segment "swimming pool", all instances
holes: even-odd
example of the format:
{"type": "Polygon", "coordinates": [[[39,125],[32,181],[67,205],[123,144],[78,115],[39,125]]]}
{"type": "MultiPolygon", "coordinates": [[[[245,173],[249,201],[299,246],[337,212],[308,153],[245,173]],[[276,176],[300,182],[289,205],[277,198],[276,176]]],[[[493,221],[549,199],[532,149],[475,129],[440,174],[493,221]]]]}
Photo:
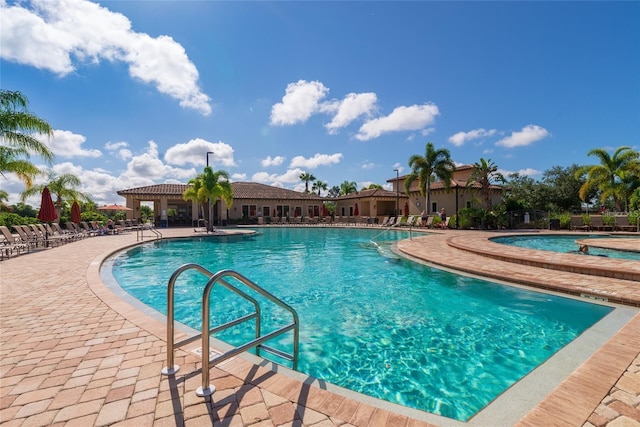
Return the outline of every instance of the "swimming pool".
{"type": "MultiPolygon", "coordinates": [[[[490,239],[493,242],[525,248],[539,250],[567,253],[572,253],[577,251],[578,247],[577,240],[604,238],[618,238],[623,239],[628,238],[623,236],[579,234],[580,235],[523,235],[494,237],[490,239]]],[[[599,248],[590,245],[589,250],[589,255],[606,256],[608,257],[640,261],[640,252],[633,252],[599,248]]]]}
{"type": "MultiPolygon", "coordinates": [[[[467,420],[505,390],[612,310],[608,307],[514,288],[433,269],[398,257],[390,249],[390,244],[409,235],[403,232],[385,232],[371,242],[380,229],[297,228],[264,228],[259,235],[168,240],[160,244],[146,244],[119,254],[113,262],[113,274],[122,287],[138,299],[162,312],[166,312],[166,283],[175,269],[186,262],[197,262],[212,271],[229,268],[238,271],[294,307],[301,318],[299,370],[316,378],[375,397],[459,420],[467,420]]],[[[200,328],[200,298],[204,283],[201,277],[185,275],[176,285],[176,319],[196,329],[200,328]]],[[[248,307],[227,293],[215,291],[211,300],[226,310],[211,310],[216,316],[212,324],[218,324],[247,311],[248,307]]],[[[239,328],[217,338],[235,344],[246,341],[252,330],[239,328]]],[[[265,329],[276,329],[284,319],[283,313],[273,312],[265,316],[265,329]]],[[[288,352],[291,344],[284,338],[272,344],[288,352]]]]}

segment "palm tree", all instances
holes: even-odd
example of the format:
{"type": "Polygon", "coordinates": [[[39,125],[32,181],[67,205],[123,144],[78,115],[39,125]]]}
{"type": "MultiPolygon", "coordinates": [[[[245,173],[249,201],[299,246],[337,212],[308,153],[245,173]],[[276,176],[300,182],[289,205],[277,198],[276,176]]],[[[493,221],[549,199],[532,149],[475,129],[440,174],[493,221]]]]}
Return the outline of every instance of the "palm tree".
{"type": "Polygon", "coordinates": [[[411,185],[414,180],[418,179],[420,193],[426,200],[426,210],[430,211],[430,189],[433,176],[443,181],[446,189],[449,190],[455,167],[455,165],[450,156],[450,152],[446,149],[435,149],[433,143],[427,142],[425,150],[425,156],[416,155],[412,155],[409,159],[408,165],[413,169],[404,181],[405,193],[409,194],[411,185]]]}
{"type": "Polygon", "coordinates": [[[309,182],[311,182],[316,180],[315,176],[307,172],[303,172],[299,177],[299,179],[305,182],[305,193],[309,193],[309,182]]]}
{"type": "Polygon", "coordinates": [[[321,192],[321,190],[325,190],[326,191],[328,187],[328,184],[322,181],[318,180],[313,184],[312,189],[313,192],[317,191],[318,196],[320,196],[321,192]]]}
{"type": "Polygon", "coordinates": [[[202,218],[204,218],[206,210],[205,207],[207,200],[201,193],[200,190],[202,186],[202,173],[193,178],[188,181],[189,186],[187,188],[183,193],[183,199],[186,201],[195,201],[198,206],[198,216],[200,219],[200,212],[202,212],[202,218]]]}
{"type": "Polygon", "coordinates": [[[640,173],[640,153],[627,146],[619,147],[611,156],[605,149],[593,149],[587,153],[589,156],[594,155],[600,159],[601,164],[597,165],[587,165],[580,168],[576,171],[576,178],[580,178],[586,174],[586,180],[579,190],[579,196],[584,202],[588,194],[593,188],[597,188],[600,193],[600,201],[604,204],[608,198],[612,198],[614,202],[616,210],[621,211],[621,200],[627,202],[626,198],[633,192],[633,189],[629,189],[625,181],[630,181],[628,176],[638,176],[640,173]]]}
{"type": "Polygon", "coordinates": [[[9,194],[5,191],[4,190],[0,190],[0,211],[4,211],[9,209],[8,205],[4,202],[8,202],[9,198],[9,194]]]}
{"type": "Polygon", "coordinates": [[[54,204],[60,218],[63,206],[66,201],[91,201],[90,196],[82,192],[77,188],[81,187],[81,180],[76,176],[72,174],[64,174],[57,176],[52,174],[49,178],[49,183],[31,186],[21,193],[21,200],[24,201],[28,197],[42,193],[44,187],[48,187],[54,199],[54,204]]]}
{"type": "Polygon", "coordinates": [[[475,182],[481,186],[481,192],[483,196],[483,205],[485,209],[489,211],[492,207],[491,192],[491,186],[497,182],[502,183],[506,182],[505,178],[498,170],[497,165],[489,159],[487,160],[481,158],[479,163],[474,163],[472,171],[467,181],[467,186],[475,182]]]}
{"type": "Polygon", "coordinates": [[[2,144],[0,148],[0,175],[5,176],[6,172],[14,173],[23,181],[28,188],[32,186],[34,177],[40,174],[40,170],[27,159],[33,154],[41,156],[46,162],[51,163],[54,156],[51,150],[44,144],[34,138],[33,134],[44,134],[49,137],[53,136],[53,131],[50,125],[44,120],[27,111],[28,99],[21,93],[16,91],[0,90],[0,140],[2,144]]]}
{"type": "Polygon", "coordinates": [[[340,195],[346,195],[357,191],[357,186],[356,182],[350,181],[346,181],[346,180],[340,184],[340,195]]]}
{"type": "Polygon", "coordinates": [[[207,203],[209,207],[208,212],[208,229],[212,231],[213,223],[213,205],[220,197],[229,208],[233,202],[233,190],[229,178],[229,174],[225,171],[214,171],[210,166],[206,166],[202,174],[200,174],[195,178],[189,181],[193,186],[193,191],[186,190],[183,194],[184,200],[195,200],[202,204],[207,203]]]}

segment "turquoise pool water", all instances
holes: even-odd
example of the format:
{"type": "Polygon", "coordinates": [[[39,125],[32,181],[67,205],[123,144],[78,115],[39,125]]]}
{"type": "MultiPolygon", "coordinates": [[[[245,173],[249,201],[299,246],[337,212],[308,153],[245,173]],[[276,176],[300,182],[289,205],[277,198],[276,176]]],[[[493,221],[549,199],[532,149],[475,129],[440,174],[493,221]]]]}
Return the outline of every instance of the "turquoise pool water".
{"type": "MultiPolygon", "coordinates": [[[[578,248],[577,240],[587,239],[608,238],[617,238],[624,239],[629,237],[619,237],[608,235],[573,234],[575,235],[523,235],[499,237],[490,238],[491,241],[498,243],[516,246],[524,248],[566,253],[575,252],[578,248]]],[[[591,245],[589,248],[589,255],[603,256],[615,258],[634,260],[640,261],[640,252],[632,252],[597,248],[591,245]]]]}
{"type": "MultiPolygon", "coordinates": [[[[441,271],[397,257],[390,250],[391,243],[409,236],[403,232],[386,232],[371,241],[381,230],[312,227],[262,229],[258,235],[167,240],[161,243],[148,243],[119,254],[113,262],[113,275],[122,287],[133,296],[166,314],[166,287],[170,276],[182,263],[195,262],[214,272],[223,269],[235,269],[297,309],[300,319],[300,358],[298,370],[325,381],[381,399],[460,420],[467,420],[496,397],[612,310],[605,306],[529,291],[441,271]]],[[[200,300],[205,281],[202,275],[184,273],[176,284],[176,319],[200,330],[200,300]]],[[[212,325],[219,324],[251,311],[251,307],[220,287],[212,292],[212,325]]],[[[253,329],[248,325],[215,337],[235,345],[252,339],[253,329]]],[[[282,325],[290,319],[277,310],[262,314],[266,332],[282,325]]],[[[291,350],[290,336],[269,344],[284,350],[291,350]]]]}

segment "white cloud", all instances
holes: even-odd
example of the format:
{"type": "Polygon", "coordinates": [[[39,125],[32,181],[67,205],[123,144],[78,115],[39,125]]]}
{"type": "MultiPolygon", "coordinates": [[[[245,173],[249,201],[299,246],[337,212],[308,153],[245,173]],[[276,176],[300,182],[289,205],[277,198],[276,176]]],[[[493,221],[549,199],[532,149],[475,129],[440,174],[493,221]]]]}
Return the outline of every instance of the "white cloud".
{"type": "Polygon", "coordinates": [[[361,165],[361,168],[366,170],[367,169],[371,169],[375,167],[376,165],[375,163],[371,162],[366,162],[361,165]]]}
{"type": "Polygon", "coordinates": [[[205,115],[211,114],[210,98],[199,90],[198,83],[199,75],[195,66],[189,59],[183,47],[166,34],[153,39],[149,34],[133,32],[131,23],[127,17],[92,2],[84,0],[58,0],[26,3],[30,8],[23,3],[7,6],[4,1],[0,2],[0,37],[2,44],[0,55],[3,59],[51,71],[61,76],[65,76],[75,71],[78,65],[74,60],[98,64],[101,60],[120,61],[128,64],[130,76],[143,82],[154,85],[160,92],[180,101],[181,107],[194,109],[205,115]]]}
{"type": "Polygon", "coordinates": [[[279,156],[275,156],[273,159],[270,155],[265,159],[261,160],[261,165],[264,167],[275,166],[279,166],[282,164],[285,159],[285,157],[279,156]]]}
{"type": "MultiPolygon", "coordinates": [[[[163,163],[158,157],[158,152],[157,145],[154,141],[149,141],[147,150],[143,155],[134,156],[127,165],[127,170],[122,175],[129,180],[135,180],[142,177],[150,183],[141,185],[148,185],[152,183],[161,182],[166,179],[170,178],[175,179],[182,179],[187,180],[198,174],[194,168],[188,169],[184,169],[174,168],[163,163]]],[[[131,184],[127,183],[124,188],[132,188],[131,184]]]]}
{"type": "Polygon", "coordinates": [[[329,155],[316,153],[313,157],[307,159],[302,156],[295,156],[292,160],[289,167],[294,168],[298,167],[303,168],[314,169],[320,166],[335,164],[339,163],[342,158],[342,153],[337,153],[329,155]]]}
{"type": "Polygon", "coordinates": [[[86,136],[75,134],[73,132],[62,130],[53,130],[53,136],[50,140],[47,136],[39,134],[35,138],[47,145],[55,155],[65,158],[82,157],[89,157],[96,158],[102,156],[102,152],[96,149],[87,150],[82,148],[82,144],[86,141],[86,136]]]}
{"type": "Polygon", "coordinates": [[[325,125],[330,134],[334,134],[341,128],[348,126],[351,122],[364,115],[370,117],[376,108],[377,97],[375,93],[362,93],[358,94],[354,93],[350,93],[345,97],[343,101],[338,104],[337,112],[330,123],[325,125]]]}
{"type": "Polygon", "coordinates": [[[125,148],[129,146],[130,145],[126,142],[122,141],[118,142],[109,142],[104,145],[105,149],[111,152],[116,151],[119,149],[125,148]]]}
{"type": "Polygon", "coordinates": [[[247,177],[248,176],[244,173],[233,173],[235,174],[231,174],[230,179],[231,182],[246,181],[247,177]]]}
{"type": "MultiPolygon", "coordinates": [[[[300,183],[300,176],[304,171],[298,168],[288,170],[283,174],[270,174],[266,172],[258,172],[252,175],[251,179],[253,182],[257,182],[275,186],[283,188],[288,184],[296,184],[300,183]]],[[[304,184],[302,184],[302,190],[304,190],[304,184]]],[[[300,189],[295,191],[301,191],[300,189]]]]}
{"type": "Polygon", "coordinates": [[[182,166],[188,164],[196,166],[202,166],[206,165],[208,157],[209,165],[215,169],[215,165],[221,165],[225,167],[231,167],[236,166],[233,155],[235,150],[229,145],[222,142],[213,143],[200,138],[196,138],[182,144],[177,144],[169,148],[166,152],[164,158],[167,163],[182,166]]]}
{"type": "Polygon", "coordinates": [[[526,168],[518,171],[518,174],[532,177],[530,176],[535,176],[542,175],[542,172],[538,170],[531,168],[526,168]]]}
{"type": "Polygon", "coordinates": [[[329,90],[321,82],[315,81],[309,82],[301,79],[297,82],[288,84],[281,102],[273,105],[271,114],[270,123],[273,125],[291,125],[304,122],[312,115],[322,110],[322,106],[319,101],[324,98],[329,90]]]}
{"type": "Polygon", "coordinates": [[[377,118],[367,122],[361,126],[355,138],[362,141],[366,141],[380,136],[385,133],[412,130],[419,130],[433,123],[435,119],[439,114],[438,107],[434,104],[429,103],[421,105],[403,106],[395,108],[393,112],[388,116],[377,118]]]}
{"type": "Polygon", "coordinates": [[[496,142],[496,145],[510,148],[522,146],[527,146],[548,136],[549,132],[542,127],[530,124],[526,126],[520,131],[512,132],[512,134],[496,142]]]}
{"type": "Polygon", "coordinates": [[[495,129],[486,130],[481,128],[466,132],[459,132],[455,134],[449,138],[449,142],[456,146],[461,146],[467,141],[475,139],[488,137],[492,136],[497,133],[497,130],[495,129]]]}

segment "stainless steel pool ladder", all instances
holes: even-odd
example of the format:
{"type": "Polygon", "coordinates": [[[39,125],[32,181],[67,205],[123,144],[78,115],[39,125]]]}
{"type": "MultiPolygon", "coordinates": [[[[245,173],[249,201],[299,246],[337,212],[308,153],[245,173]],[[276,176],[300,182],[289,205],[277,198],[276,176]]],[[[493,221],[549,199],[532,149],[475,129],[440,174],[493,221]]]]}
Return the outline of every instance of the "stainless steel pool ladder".
{"type": "Polygon", "coordinates": [[[161,370],[163,375],[173,375],[179,370],[179,366],[174,364],[174,349],[193,342],[201,338],[202,342],[202,384],[196,391],[197,396],[210,396],[215,390],[215,386],[209,384],[209,368],[249,349],[254,348],[259,357],[261,349],[291,362],[295,371],[297,367],[299,340],[299,324],[297,312],[290,306],[242,275],[232,270],[222,270],[214,274],[199,265],[191,263],[179,267],[172,275],[168,283],[167,296],[167,366],[161,370]],[[174,289],[177,278],[186,270],[196,270],[209,278],[204,290],[202,300],[202,330],[209,333],[201,333],[174,343],[174,289]],[[210,293],[216,282],[250,302],[254,305],[254,312],[213,328],[209,326],[210,293]],[[242,323],[255,318],[255,339],[232,349],[210,360],[210,335],[242,323]],[[261,330],[261,308],[257,300],[227,281],[225,277],[232,277],[278,306],[289,312],[292,317],[292,322],[272,332],[262,335],[261,330]],[[266,341],[293,330],[293,353],[289,354],[264,344],[266,341]]]}
{"type": "Polygon", "coordinates": [[[156,240],[162,240],[163,236],[162,237],[162,233],[155,229],[155,227],[151,226],[143,226],[136,228],[136,237],[137,241],[143,241],[144,239],[144,231],[145,229],[151,231],[155,236],[156,240]]]}

